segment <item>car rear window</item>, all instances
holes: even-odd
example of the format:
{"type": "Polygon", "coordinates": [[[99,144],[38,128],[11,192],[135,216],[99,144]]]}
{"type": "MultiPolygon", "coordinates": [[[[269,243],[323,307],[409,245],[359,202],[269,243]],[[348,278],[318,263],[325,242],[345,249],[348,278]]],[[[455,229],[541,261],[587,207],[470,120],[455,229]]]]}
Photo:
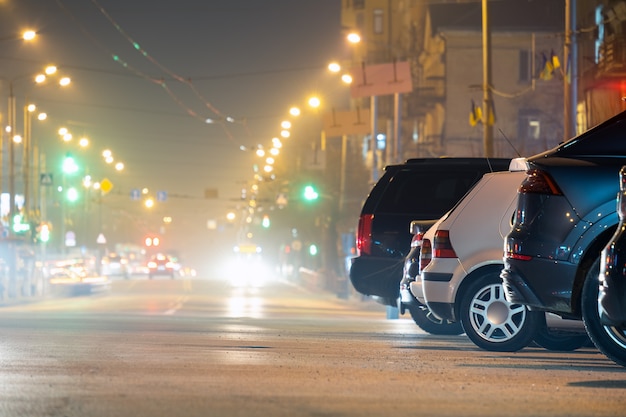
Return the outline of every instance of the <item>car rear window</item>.
{"type": "Polygon", "coordinates": [[[626,119],[622,118],[613,118],[567,143],[555,153],[562,156],[575,156],[579,155],[596,156],[626,156],[626,141],[624,141],[624,133],[626,130],[626,119]]]}
{"type": "Polygon", "coordinates": [[[477,181],[482,177],[483,173],[475,170],[465,169],[460,170],[456,167],[449,167],[448,171],[436,170],[424,170],[416,171],[402,170],[398,171],[386,189],[384,194],[380,200],[376,212],[381,213],[410,214],[418,214],[430,215],[439,217],[454,206],[477,181]]]}

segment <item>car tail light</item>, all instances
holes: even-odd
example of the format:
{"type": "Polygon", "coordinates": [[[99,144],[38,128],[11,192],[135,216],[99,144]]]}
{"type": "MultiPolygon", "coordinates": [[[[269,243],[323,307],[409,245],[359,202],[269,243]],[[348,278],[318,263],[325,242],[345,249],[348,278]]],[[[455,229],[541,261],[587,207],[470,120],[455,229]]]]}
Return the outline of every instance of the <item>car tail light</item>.
{"type": "Polygon", "coordinates": [[[549,174],[543,171],[536,169],[531,169],[526,172],[526,177],[520,185],[518,191],[522,194],[539,194],[558,195],[562,195],[561,191],[549,174]]]}
{"type": "Polygon", "coordinates": [[[516,244],[512,244],[508,242],[506,242],[505,251],[505,257],[508,259],[527,261],[531,260],[532,256],[520,254],[520,247],[516,244]]]}
{"type": "Polygon", "coordinates": [[[421,246],[424,234],[423,232],[419,232],[415,234],[414,234],[413,238],[412,238],[410,247],[413,248],[421,246]]]}
{"type": "Polygon", "coordinates": [[[448,230],[437,230],[435,233],[433,245],[433,257],[438,258],[456,258],[457,256],[451,244],[448,230]]]}
{"type": "Polygon", "coordinates": [[[374,216],[373,214],[366,214],[360,216],[358,225],[357,236],[357,249],[360,254],[371,255],[372,238],[371,240],[372,224],[374,216]]]}
{"type": "Polygon", "coordinates": [[[431,243],[429,239],[423,239],[421,244],[421,248],[419,258],[419,269],[421,273],[424,269],[430,263],[432,259],[432,248],[431,243]]]}

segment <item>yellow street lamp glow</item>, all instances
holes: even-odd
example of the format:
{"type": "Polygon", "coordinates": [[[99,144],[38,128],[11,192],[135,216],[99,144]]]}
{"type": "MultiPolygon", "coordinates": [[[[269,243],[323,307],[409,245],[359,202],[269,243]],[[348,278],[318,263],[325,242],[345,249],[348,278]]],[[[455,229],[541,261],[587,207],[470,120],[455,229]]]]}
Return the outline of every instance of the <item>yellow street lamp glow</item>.
{"type": "Polygon", "coordinates": [[[259,148],[259,149],[255,150],[257,151],[255,152],[258,157],[263,157],[265,156],[265,152],[264,150],[259,148]]]}
{"type": "Polygon", "coordinates": [[[282,122],[281,123],[281,127],[284,129],[290,129],[292,125],[290,121],[284,121],[282,122]]]}
{"type": "Polygon", "coordinates": [[[38,114],[37,118],[39,121],[43,121],[47,119],[47,113],[43,112],[42,112],[38,114]]]}
{"type": "Polygon", "coordinates": [[[331,62],[328,66],[328,70],[334,73],[336,73],[340,71],[341,70],[341,66],[337,63],[335,62],[331,62]]]}
{"type": "Polygon", "coordinates": [[[351,84],[353,80],[352,76],[349,74],[343,74],[341,78],[342,82],[344,82],[346,84],[351,84]]]}
{"type": "Polygon", "coordinates": [[[18,143],[16,144],[22,143],[22,139],[23,140],[21,136],[19,135],[14,135],[12,139],[14,143],[18,143]]]}
{"type": "Polygon", "coordinates": [[[44,71],[46,75],[51,75],[56,73],[57,71],[57,67],[53,65],[50,65],[46,67],[44,71]]]}
{"type": "Polygon", "coordinates": [[[286,130],[282,130],[280,136],[281,134],[281,137],[285,138],[289,138],[290,136],[290,132],[286,130]]]}
{"type": "Polygon", "coordinates": [[[276,147],[274,147],[270,149],[269,153],[274,156],[280,155],[279,154],[280,152],[278,148],[276,147]]]}
{"type": "Polygon", "coordinates": [[[85,137],[82,137],[79,141],[79,146],[85,148],[83,147],[87,147],[89,144],[89,139],[85,137]]]}
{"type": "Polygon", "coordinates": [[[46,79],[46,75],[42,74],[37,74],[35,77],[35,82],[39,84],[43,83],[46,79]]]}
{"type": "Polygon", "coordinates": [[[64,127],[61,127],[60,129],[59,127],[58,134],[62,136],[68,133],[68,129],[64,127]]]}
{"type": "Polygon", "coordinates": [[[274,164],[275,160],[273,159],[275,158],[270,157],[266,158],[266,163],[270,165],[274,164]]]}
{"type": "Polygon", "coordinates": [[[145,207],[150,208],[154,207],[154,200],[151,198],[147,198],[144,203],[145,207]]]}
{"type": "Polygon", "coordinates": [[[228,212],[226,215],[226,219],[230,221],[233,221],[236,217],[235,213],[233,212],[228,212]]]}
{"type": "Polygon", "coordinates": [[[275,137],[272,139],[272,143],[275,148],[280,148],[282,147],[282,143],[279,138],[275,137]]]}
{"type": "Polygon", "coordinates": [[[71,79],[68,77],[62,77],[59,81],[59,85],[64,86],[62,87],[69,85],[71,83],[71,79]]]}
{"type": "Polygon", "coordinates": [[[269,165],[265,165],[264,168],[264,172],[269,173],[271,173],[273,171],[273,167],[269,165]]]}
{"type": "Polygon", "coordinates": [[[68,142],[72,140],[73,136],[71,133],[65,133],[62,138],[64,140],[62,141],[68,142]]]}
{"type": "Polygon", "coordinates": [[[112,151],[108,149],[106,149],[102,151],[102,155],[105,159],[108,158],[112,157],[112,151]]]}
{"type": "Polygon", "coordinates": [[[300,115],[301,114],[301,110],[297,107],[294,107],[290,108],[289,112],[292,116],[296,116],[296,117],[300,115]]]}
{"type": "Polygon", "coordinates": [[[361,37],[358,33],[354,32],[352,32],[348,34],[346,38],[348,41],[349,42],[355,44],[360,42],[361,41],[361,37]]]}
{"type": "Polygon", "coordinates": [[[116,162],[115,169],[118,171],[122,171],[124,168],[124,164],[122,162],[118,162],[117,164],[116,162]]]}
{"type": "Polygon", "coordinates": [[[110,164],[114,162],[114,158],[111,156],[105,158],[105,163],[110,164]]]}
{"type": "Polygon", "coordinates": [[[23,40],[29,41],[34,39],[36,36],[36,32],[33,30],[27,30],[23,32],[22,36],[23,40]]]}
{"type": "Polygon", "coordinates": [[[34,104],[31,104],[27,105],[27,111],[32,113],[33,112],[36,110],[36,105],[34,104]]]}
{"type": "Polygon", "coordinates": [[[319,107],[321,104],[321,102],[319,98],[317,97],[311,97],[308,101],[309,106],[315,108],[319,107]]]}

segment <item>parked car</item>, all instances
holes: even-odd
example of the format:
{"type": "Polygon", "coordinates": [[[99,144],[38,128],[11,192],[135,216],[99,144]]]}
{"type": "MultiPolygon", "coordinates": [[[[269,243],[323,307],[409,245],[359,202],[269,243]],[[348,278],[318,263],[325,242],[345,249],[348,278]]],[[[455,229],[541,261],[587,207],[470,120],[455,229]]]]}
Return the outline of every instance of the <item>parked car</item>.
{"type": "Polygon", "coordinates": [[[585,319],[589,336],[601,352],[618,364],[626,367],[626,272],[625,268],[626,262],[626,165],[620,171],[619,183],[620,189],[618,196],[617,210],[619,217],[619,226],[609,242],[603,250],[600,263],[598,309],[599,321],[585,319]]]}
{"type": "Polygon", "coordinates": [[[548,349],[571,350],[583,346],[588,340],[581,323],[573,333],[567,331],[570,326],[563,325],[560,334],[549,330],[544,313],[531,311],[522,304],[508,302],[505,297],[500,272],[503,266],[503,239],[510,229],[517,198],[517,189],[525,175],[524,170],[486,174],[460,202],[424,235],[421,254],[419,260],[420,274],[412,288],[433,314],[443,320],[461,323],[466,334],[478,346],[489,351],[516,351],[525,347],[533,340],[548,349]]]}
{"type": "Polygon", "coordinates": [[[412,220],[436,220],[446,212],[487,172],[508,170],[511,159],[498,158],[424,158],[422,159],[411,159],[402,164],[387,166],[383,175],[371,191],[364,204],[359,218],[357,234],[357,257],[353,258],[349,275],[354,288],[360,293],[371,296],[382,304],[396,307],[398,304],[399,290],[404,260],[410,249],[412,235],[408,231],[408,226],[412,220]]]}
{"type": "Polygon", "coordinates": [[[413,236],[411,243],[411,248],[404,261],[403,274],[400,284],[399,293],[399,305],[400,313],[403,314],[408,311],[415,322],[422,330],[432,334],[445,335],[457,335],[463,333],[463,331],[461,323],[442,319],[434,315],[427,307],[423,299],[420,301],[413,295],[410,288],[412,284],[417,278],[419,274],[419,259],[424,235],[437,221],[433,220],[415,221],[410,222],[410,232],[413,236]]]}
{"type": "MultiPolygon", "coordinates": [[[[500,275],[503,280],[507,301],[524,304],[535,310],[552,312],[564,318],[583,319],[589,334],[602,325],[598,312],[599,276],[601,252],[616,230],[618,223],[615,200],[618,189],[618,173],[626,161],[626,142],[623,138],[626,131],[626,112],[622,112],[582,134],[550,150],[527,159],[528,170],[519,190],[513,225],[504,242],[505,256],[503,269],[500,275]]],[[[597,331],[594,336],[598,345],[616,344],[617,333],[597,331]]]]}

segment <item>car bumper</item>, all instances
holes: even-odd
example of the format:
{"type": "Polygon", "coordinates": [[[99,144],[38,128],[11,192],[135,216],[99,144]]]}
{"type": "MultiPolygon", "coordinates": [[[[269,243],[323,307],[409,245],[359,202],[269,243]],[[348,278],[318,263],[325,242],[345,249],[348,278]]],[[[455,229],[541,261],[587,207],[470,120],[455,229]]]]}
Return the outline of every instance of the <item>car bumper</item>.
{"type": "Polygon", "coordinates": [[[534,258],[530,261],[506,259],[504,267],[500,275],[503,281],[506,297],[509,302],[524,304],[532,309],[569,314],[573,313],[572,304],[572,294],[577,266],[571,263],[546,259],[534,258]]]}
{"type": "Polygon", "coordinates": [[[359,292],[366,295],[376,296],[388,300],[397,300],[399,296],[399,288],[402,277],[403,263],[403,259],[395,259],[360,256],[352,259],[352,263],[349,274],[350,279],[355,289],[359,292]]]}

